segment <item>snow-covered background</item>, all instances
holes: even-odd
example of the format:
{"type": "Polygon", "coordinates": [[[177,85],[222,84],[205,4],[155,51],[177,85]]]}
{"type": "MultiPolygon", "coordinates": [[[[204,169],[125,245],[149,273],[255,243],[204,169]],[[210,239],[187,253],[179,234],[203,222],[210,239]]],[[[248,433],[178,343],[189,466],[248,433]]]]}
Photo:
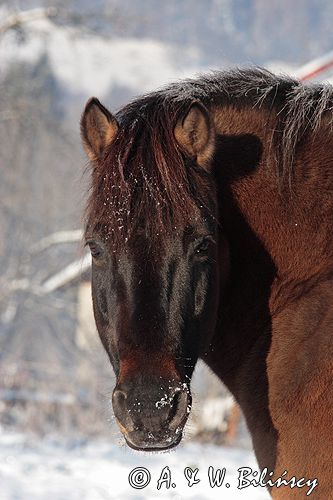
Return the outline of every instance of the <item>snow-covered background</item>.
{"type": "Polygon", "coordinates": [[[197,366],[193,381],[194,409],[185,440],[175,451],[156,455],[138,454],[125,447],[114,424],[110,402],[114,379],[109,363],[97,337],[91,312],[89,280],[79,236],[88,180],[79,135],[79,119],[86,100],[95,94],[113,111],[138,94],[152,90],[173,80],[233,64],[260,64],[273,70],[293,73],[311,58],[319,56],[333,48],[332,3],[327,0],[297,2],[297,8],[290,9],[290,0],[192,0],[160,2],[156,0],[72,0],[22,0],[0,2],[0,500],[38,500],[186,498],[207,499],[221,497],[221,488],[210,489],[207,480],[207,466],[226,467],[230,488],[222,487],[223,498],[242,498],[259,500],[269,495],[258,488],[236,489],[237,467],[256,466],[245,424],[242,420],[234,437],[227,447],[228,418],[233,402],[226,390],[201,363],[197,366]],[[132,490],[127,481],[131,468],[146,466],[152,474],[151,484],[145,490],[132,490]],[[157,492],[156,482],[162,469],[168,464],[178,487],[157,492]],[[182,471],[186,466],[200,469],[201,483],[187,488],[182,471]]]}
{"type": "Polygon", "coordinates": [[[0,490],[1,499],[37,500],[105,500],[109,499],[122,500],[129,498],[137,500],[145,500],[153,498],[181,500],[189,498],[199,500],[206,500],[218,498],[229,499],[263,500],[270,498],[264,488],[251,486],[238,490],[238,467],[250,467],[254,470],[258,470],[253,454],[249,451],[194,443],[179,446],[176,450],[158,454],[138,453],[118,445],[109,443],[106,439],[86,442],[72,440],[64,442],[58,439],[50,438],[37,442],[31,437],[18,434],[0,435],[0,490]],[[148,470],[151,476],[149,484],[143,489],[136,489],[130,485],[128,477],[131,471],[138,467],[143,467],[148,470]],[[216,470],[226,468],[226,478],[221,486],[211,487],[208,478],[208,469],[210,465],[216,470]],[[166,466],[170,468],[172,484],[168,489],[164,484],[157,490],[157,482],[166,466]],[[196,477],[201,481],[189,487],[183,471],[187,467],[199,470],[196,477]]]}

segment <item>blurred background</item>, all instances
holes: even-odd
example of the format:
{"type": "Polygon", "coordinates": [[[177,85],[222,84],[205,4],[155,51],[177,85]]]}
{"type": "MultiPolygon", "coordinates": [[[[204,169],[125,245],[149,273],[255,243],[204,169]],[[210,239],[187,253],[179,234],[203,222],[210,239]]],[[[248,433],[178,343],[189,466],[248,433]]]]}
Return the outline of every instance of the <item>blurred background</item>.
{"type": "MultiPolygon", "coordinates": [[[[16,447],[26,445],[27,435],[45,439],[63,437],[80,447],[92,439],[103,439],[116,448],[121,441],[113,419],[110,399],[114,383],[113,372],[97,336],[92,315],[90,291],[90,261],[81,244],[82,215],[89,182],[89,173],[79,137],[79,119],[86,101],[93,94],[114,112],[133,97],[176,79],[208,70],[238,65],[258,64],[277,72],[285,72],[306,79],[329,79],[333,60],[333,3],[328,0],[293,0],[260,0],[138,0],[57,0],[0,0],[0,430],[0,456],[7,457],[12,441],[5,441],[3,436],[16,435],[16,447]]],[[[226,390],[200,362],[194,376],[193,386],[195,401],[187,439],[249,450],[251,443],[240,414],[226,390]]],[[[13,491],[8,487],[8,499],[13,491]]]]}

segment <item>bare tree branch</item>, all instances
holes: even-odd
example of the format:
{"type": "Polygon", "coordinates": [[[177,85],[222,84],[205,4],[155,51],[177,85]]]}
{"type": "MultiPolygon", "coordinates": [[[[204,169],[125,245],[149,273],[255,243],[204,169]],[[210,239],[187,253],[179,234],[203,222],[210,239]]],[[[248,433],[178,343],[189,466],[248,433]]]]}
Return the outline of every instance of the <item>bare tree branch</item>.
{"type": "Polygon", "coordinates": [[[91,256],[88,252],[84,257],[74,261],[59,272],[54,275],[44,282],[39,288],[39,292],[43,294],[47,294],[56,290],[60,288],[69,283],[75,279],[81,274],[90,268],[91,264],[91,256]]]}
{"type": "Polygon", "coordinates": [[[47,18],[54,17],[57,13],[57,9],[53,7],[47,8],[38,8],[27,11],[22,11],[16,12],[8,16],[0,25],[0,35],[11,29],[41,18],[47,18]]]}
{"type": "Polygon", "coordinates": [[[35,253],[40,252],[55,244],[67,243],[76,242],[81,240],[83,236],[83,231],[79,229],[77,230],[69,230],[59,231],[51,234],[43,238],[32,246],[31,251],[35,253]]]}

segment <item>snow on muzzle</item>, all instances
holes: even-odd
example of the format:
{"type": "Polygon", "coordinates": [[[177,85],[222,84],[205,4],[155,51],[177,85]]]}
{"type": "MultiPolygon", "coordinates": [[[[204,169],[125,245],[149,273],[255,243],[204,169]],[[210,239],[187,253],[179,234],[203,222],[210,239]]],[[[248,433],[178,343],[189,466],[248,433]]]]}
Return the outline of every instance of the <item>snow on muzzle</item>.
{"type": "Polygon", "coordinates": [[[114,390],[112,400],[115,417],[128,445],[135,449],[149,451],[166,449],[177,445],[181,441],[182,433],[191,409],[191,396],[190,389],[187,383],[160,376],[142,376],[138,375],[119,382],[114,390]]]}

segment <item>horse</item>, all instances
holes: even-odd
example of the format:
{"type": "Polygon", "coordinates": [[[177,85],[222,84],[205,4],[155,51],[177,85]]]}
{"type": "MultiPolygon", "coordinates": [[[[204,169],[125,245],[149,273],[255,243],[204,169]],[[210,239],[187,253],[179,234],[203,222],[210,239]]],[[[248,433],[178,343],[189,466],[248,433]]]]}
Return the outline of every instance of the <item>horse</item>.
{"type": "MultiPolygon", "coordinates": [[[[316,478],[319,484],[311,496],[322,499],[333,498],[333,286],[333,145],[332,124],[333,88],[327,84],[304,84],[291,77],[277,76],[262,68],[252,67],[213,72],[176,82],[137,98],[112,115],[96,98],[89,99],[81,118],[81,134],[84,147],[91,164],[91,190],[86,211],[85,239],[92,255],[92,297],[97,330],[118,379],[112,397],[114,415],[127,444],[136,450],[157,451],[174,447],[180,442],[191,408],[190,382],[197,361],[200,357],[228,388],[243,411],[260,469],[302,478],[316,478]]],[[[301,488],[273,488],[271,492],[274,498],[305,498],[301,488]]]]}

